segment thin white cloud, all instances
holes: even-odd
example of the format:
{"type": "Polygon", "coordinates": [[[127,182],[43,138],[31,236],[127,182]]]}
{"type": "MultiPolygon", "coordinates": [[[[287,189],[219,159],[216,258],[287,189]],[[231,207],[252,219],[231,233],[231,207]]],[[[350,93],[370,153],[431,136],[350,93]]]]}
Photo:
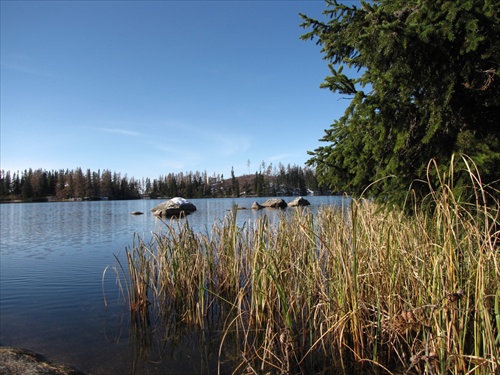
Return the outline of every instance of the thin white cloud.
{"type": "Polygon", "coordinates": [[[113,134],[136,137],[142,136],[142,133],[134,131],[126,130],[127,129],[111,128],[99,128],[101,131],[113,134]]]}
{"type": "Polygon", "coordinates": [[[162,167],[166,168],[166,170],[173,169],[178,171],[182,171],[185,167],[185,163],[178,161],[170,160],[162,163],[161,162],[162,167]]]}
{"type": "Polygon", "coordinates": [[[251,144],[251,138],[249,137],[235,135],[227,136],[220,136],[214,135],[212,138],[213,142],[217,145],[217,154],[224,156],[229,156],[242,153],[246,151],[250,148],[251,144]]]}
{"type": "Polygon", "coordinates": [[[293,154],[289,153],[283,153],[285,154],[281,154],[268,157],[267,160],[270,162],[274,162],[283,160],[294,156],[293,154]]]}
{"type": "Polygon", "coordinates": [[[191,149],[192,154],[200,154],[200,160],[206,159],[206,152],[210,152],[217,155],[225,157],[233,155],[247,151],[251,147],[253,136],[243,135],[230,132],[223,132],[217,124],[204,123],[202,124],[194,124],[189,121],[174,119],[170,119],[163,122],[164,138],[168,137],[168,147],[170,152],[172,146],[178,142],[190,143],[195,146],[197,151],[191,149]],[[176,141],[171,140],[176,139],[176,141]]]}
{"type": "Polygon", "coordinates": [[[38,68],[33,67],[30,63],[27,58],[21,55],[12,55],[10,59],[1,59],[0,65],[2,69],[14,71],[43,77],[52,77],[53,79],[53,74],[38,68]]]}

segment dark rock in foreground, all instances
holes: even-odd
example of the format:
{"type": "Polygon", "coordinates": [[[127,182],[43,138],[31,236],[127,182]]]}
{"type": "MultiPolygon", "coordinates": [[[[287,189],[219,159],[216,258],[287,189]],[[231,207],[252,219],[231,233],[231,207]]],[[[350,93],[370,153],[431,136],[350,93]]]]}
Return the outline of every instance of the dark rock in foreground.
{"type": "Polygon", "coordinates": [[[187,215],[197,210],[196,209],[195,205],[183,198],[176,197],[171,199],[170,199],[151,209],[155,216],[166,217],[172,216],[187,215]]]}
{"type": "Polygon", "coordinates": [[[43,356],[25,349],[6,347],[0,347],[0,374],[7,375],[32,374],[35,375],[41,374],[46,375],[83,375],[85,374],[73,366],[49,361],[43,356]]]}
{"type": "Polygon", "coordinates": [[[291,207],[306,206],[310,205],[310,202],[302,197],[297,197],[292,201],[288,203],[288,206],[291,207]]]}

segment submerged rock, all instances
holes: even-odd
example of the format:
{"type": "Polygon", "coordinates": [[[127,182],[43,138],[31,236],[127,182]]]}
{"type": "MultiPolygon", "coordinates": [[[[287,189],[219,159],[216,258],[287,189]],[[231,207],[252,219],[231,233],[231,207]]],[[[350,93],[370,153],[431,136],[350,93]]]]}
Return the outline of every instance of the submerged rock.
{"type": "Polygon", "coordinates": [[[187,215],[197,210],[194,204],[191,203],[185,199],[180,197],[175,197],[164,202],[151,209],[155,216],[166,217],[172,216],[187,215]]]}
{"type": "Polygon", "coordinates": [[[306,206],[310,205],[310,202],[302,197],[297,197],[292,201],[288,203],[288,207],[306,206]]]}
{"type": "Polygon", "coordinates": [[[233,211],[234,209],[239,210],[246,210],[246,207],[242,207],[236,206],[232,209],[226,209],[226,211],[233,211]]]}
{"type": "Polygon", "coordinates": [[[65,364],[53,362],[41,355],[25,349],[9,347],[0,347],[0,374],[8,375],[29,374],[60,375],[84,375],[84,373],[75,367],[65,364]]]}
{"type": "Polygon", "coordinates": [[[264,208],[264,207],[257,202],[254,202],[251,207],[251,209],[256,210],[258,210],[264,208]]]}

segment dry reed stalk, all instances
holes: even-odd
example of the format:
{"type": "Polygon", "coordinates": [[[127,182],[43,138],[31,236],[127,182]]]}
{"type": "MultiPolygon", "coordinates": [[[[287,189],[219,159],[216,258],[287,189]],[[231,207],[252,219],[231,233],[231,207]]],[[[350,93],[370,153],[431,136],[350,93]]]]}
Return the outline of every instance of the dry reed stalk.
{"type": "Polygon", "coordinates": [[[461,195],[455,192],[452,179],[453,171],[440,175],[435,164],[430,164],[439,180],[427,198],[417,206],[430,209],[416,209],[412,216],[376,204],[368,200],[352,200],[342,208],[323,207],[315,216],[306,209],[283,215],[274,223],[264,216],[240,228],[236,224],[236,210],[205,233],[195,234],[188,225],[168,224],[166,233],[154,236],[151,244],[141,243],[128,253],[130,306],[144,306],[143,300],[150,299],[157,314],[189,327],[221,333],[219,353],[230,352],[238,373],[348,373],[353,371],[371,373],[494,373],[500,369],[499,347],[500,341],[500,259],[498,245],[499,204],[485,206],[490,199],[470,161],[464,157],[462,166],[470,175],[477,203],[473,206],[461,202],[461,195]]]}

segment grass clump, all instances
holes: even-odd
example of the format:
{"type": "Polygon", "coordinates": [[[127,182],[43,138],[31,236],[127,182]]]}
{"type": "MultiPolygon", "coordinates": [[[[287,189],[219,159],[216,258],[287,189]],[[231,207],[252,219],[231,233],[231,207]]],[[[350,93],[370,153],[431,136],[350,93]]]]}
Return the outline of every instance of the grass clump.
{"type": "MultiPolygon", "coordinates": [[[[477,173],[468,168],[476,204],[462,203],[449,178],[441,175],[438,188],[432,188],[429,196],[414,209],[412,215],[365,200],[345,200],[345,207],[323,207],[315,214],[303,209],[282,215],[273,223],[265,216],[241,227],[236,226],[236,210],[204,233],[194,233],[187,224],[167,224],[165,233],[157,234],[150,243],[140,243],[126,252],[128,264],[128,299],[132,316],[142,320],[156,314],[154,327],[180,325],[203,332],[216,338],[221,366],[229,359],[233,373],[321,373],[494,374],[500,371],[500,307],[499,203],[489,196],[477,173]]],[[[149,322],[143,329],[152,329],[149,322]]]]}

